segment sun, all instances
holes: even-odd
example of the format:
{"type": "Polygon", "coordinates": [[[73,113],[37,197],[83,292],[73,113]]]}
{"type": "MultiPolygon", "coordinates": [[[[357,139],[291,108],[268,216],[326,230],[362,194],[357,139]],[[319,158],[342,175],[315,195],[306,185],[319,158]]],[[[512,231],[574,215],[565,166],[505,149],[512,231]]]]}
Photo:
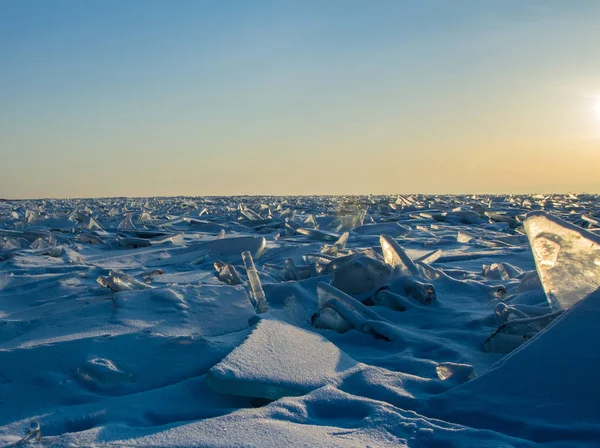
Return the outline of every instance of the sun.
{"type": "Polygon", "coordinates": [[[594,109],[595,116],[598,121],[600,121],[600,97],[597,97],[595,100],[593,107],[594,109]]]}

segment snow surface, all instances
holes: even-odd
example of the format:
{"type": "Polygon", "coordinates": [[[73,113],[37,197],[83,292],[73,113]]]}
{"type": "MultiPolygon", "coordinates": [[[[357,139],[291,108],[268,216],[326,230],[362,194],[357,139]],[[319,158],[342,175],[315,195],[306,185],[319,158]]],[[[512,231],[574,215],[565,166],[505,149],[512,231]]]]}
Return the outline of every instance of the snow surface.
{"type": "Polygon", "coordinates": [[[0,446],[51,446],[460,447],[595,447],[600,439],[600,372],[598,240],[599,197],[587,195],[519,196],[413,196],[170,198],[110,198],[81,200],[0,201],[0,446]]]}

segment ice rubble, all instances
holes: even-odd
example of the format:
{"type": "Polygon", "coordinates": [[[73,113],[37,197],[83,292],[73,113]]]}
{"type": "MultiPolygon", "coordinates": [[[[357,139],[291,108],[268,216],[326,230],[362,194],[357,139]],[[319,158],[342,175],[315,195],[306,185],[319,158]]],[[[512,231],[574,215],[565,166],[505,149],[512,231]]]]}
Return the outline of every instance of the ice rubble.
{"type": "Polygon", "coordinates": [[[282,441],[295,446],[593,446],[600,435],[594,380],[600,371],[593,332],[598,320],[597,263],[599,200],[593,195],[511,196],[410,196],[270,198],[110,198],[81,200],[0,201],[0,397],[0,444],[7,445],[35,439],[48,445],[232,446],[282,446],[282,441]]]}

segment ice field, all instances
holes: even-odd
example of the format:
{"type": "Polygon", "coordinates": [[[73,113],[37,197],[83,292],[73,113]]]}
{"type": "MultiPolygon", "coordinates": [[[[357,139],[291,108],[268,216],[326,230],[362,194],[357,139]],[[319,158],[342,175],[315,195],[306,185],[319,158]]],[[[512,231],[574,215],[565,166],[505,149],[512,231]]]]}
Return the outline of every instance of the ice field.
{"type": "Polygon", "coordinates": [[[411,196],[124,198],[0,201],[0,446],[331,447],[600,447],[600,197],[592,195],[468,196],[411,196]]]}

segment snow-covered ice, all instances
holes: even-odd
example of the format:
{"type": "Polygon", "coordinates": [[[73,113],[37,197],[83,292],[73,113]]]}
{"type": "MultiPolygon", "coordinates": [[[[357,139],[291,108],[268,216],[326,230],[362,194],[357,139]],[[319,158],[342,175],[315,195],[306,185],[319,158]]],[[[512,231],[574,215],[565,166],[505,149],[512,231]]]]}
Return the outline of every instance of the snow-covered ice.
{"type": "Polygon", "coordinates": [[[600,375],[600,341],[596,334],[600,319],[600,198],[594,195],[452,196],[405,195],[397,196],[99,198],[95,199],[0,201],[0,446],[61,446],[452,447],[595,447],[600,439],[600,411],[597,379],[600,375]]]}

